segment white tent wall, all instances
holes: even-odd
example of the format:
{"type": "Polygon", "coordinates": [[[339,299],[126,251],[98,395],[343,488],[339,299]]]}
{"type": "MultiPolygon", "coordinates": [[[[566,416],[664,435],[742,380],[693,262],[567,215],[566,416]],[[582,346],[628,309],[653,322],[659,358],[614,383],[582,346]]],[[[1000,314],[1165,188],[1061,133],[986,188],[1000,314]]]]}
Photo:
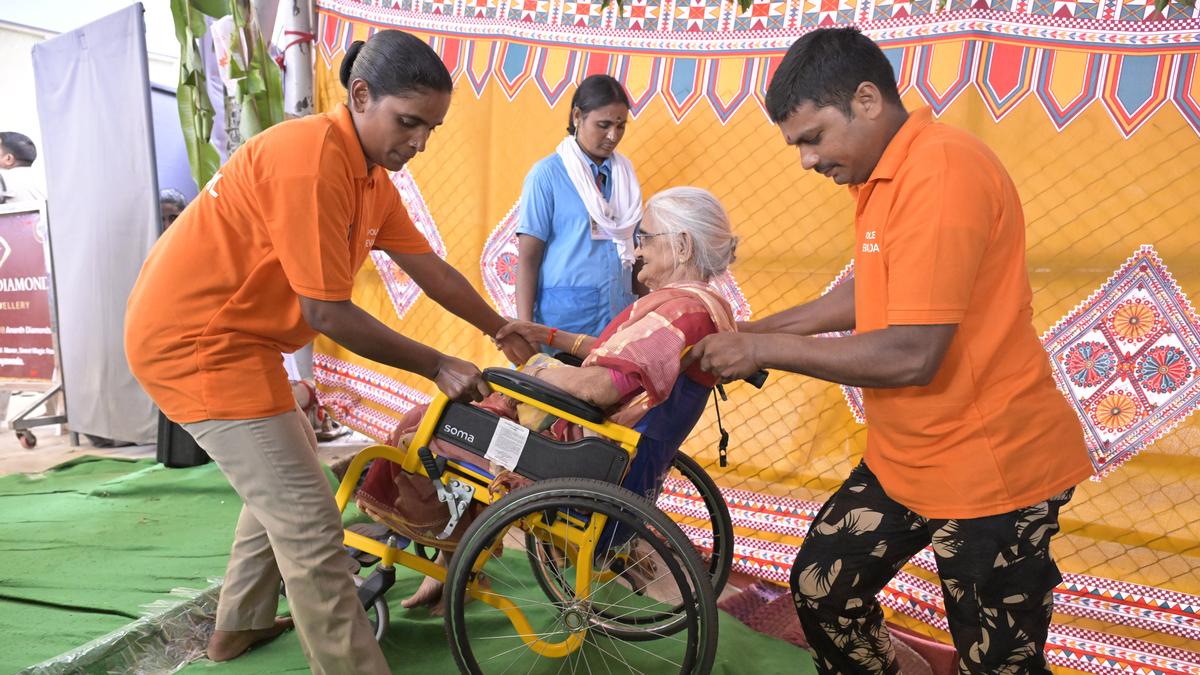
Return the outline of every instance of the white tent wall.
{"type": "Polygon", "coordinates": [[[83,27],[38,44],[33,49],[38,111],[42,130],[48,190],[50,237],[58,304],[60,348],[70,430],[127,442],[152,443],[156,432],[156,409],[129,371],[122,342],[126,300],[158,231],[159,213],[142,4],[138,3],[83,27]]]}

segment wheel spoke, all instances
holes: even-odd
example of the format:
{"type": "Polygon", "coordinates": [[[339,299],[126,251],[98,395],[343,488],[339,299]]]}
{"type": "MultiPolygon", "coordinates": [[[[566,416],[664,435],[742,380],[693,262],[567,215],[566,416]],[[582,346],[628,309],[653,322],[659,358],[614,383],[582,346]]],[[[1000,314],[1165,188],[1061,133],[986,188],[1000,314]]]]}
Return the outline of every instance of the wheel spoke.
{"type": "Polygon", "coordinates": [[[675,526],[644,500],[609,484],[573,479],[552,479],[516,490],[489,507],[470,527],[451,563],[447,581],[449,598],[447,625],[460,667],[487,675],[554,673],[577,675],[612,675],[616,673],[682,673],[711,664],[715,604],[705,566],[691,552],[691,544],[675,526]],[[572,515],[566,531],[558,524],[554,538],[539,528],[537,536],[513,527],[551,509],[572,515]],[[587,544],[575,518],[597,525],[603,515],[609,524],[598,551],[587,544]],[[578,577],[580,556],[590,556],[595,565],[586,598],[577,595],[575,582],[588,583],[578,577]],[[489,581],[471,591],[483,602],[466,604],[466,580],[476,571],[489,581]],[[511,531],[521,539],[515,545],[509,540],[499,554],[481,557],[511,531]],[[596,485],[595,495],[574,484],[596,485]],[[654,639],[654,646],[639,644],[654,639]],[[626,543],[611,547],[615,539],[626,543]]]}

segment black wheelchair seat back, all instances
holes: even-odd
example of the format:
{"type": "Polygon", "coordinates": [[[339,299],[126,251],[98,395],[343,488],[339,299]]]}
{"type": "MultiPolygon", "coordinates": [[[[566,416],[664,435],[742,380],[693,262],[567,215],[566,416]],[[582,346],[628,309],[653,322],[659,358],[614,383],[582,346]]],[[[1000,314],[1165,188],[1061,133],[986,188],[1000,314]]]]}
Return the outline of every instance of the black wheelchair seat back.
{"type": "MultiPolygon", "coordinates": [[[[534,480],[567,477],[587,478],[620,484],[629,464],[629,455],[620,447],[604,439],[591,437],[572,442],[559,442],[531,431],[525,442],[514,472],[534,480]]],[[[484,458],[488,451],[501,418],[492,412],[464,404],[452,403],[445,410],[434,432],[435,437],[484,458]]]]}

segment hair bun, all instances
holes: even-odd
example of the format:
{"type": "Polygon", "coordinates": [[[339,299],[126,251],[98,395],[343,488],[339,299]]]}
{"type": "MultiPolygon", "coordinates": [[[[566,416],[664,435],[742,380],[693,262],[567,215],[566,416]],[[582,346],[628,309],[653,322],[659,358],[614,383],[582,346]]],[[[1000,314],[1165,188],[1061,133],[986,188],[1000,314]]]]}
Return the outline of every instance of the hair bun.
{"type": "Polygon", "coordinates": [[[348,49],[340,67],[339,74],[340,80],[344,87],[348,89],[349,87],[353,65],[359,53],[365,44],[363,40],[355,40],[348,49]]]}

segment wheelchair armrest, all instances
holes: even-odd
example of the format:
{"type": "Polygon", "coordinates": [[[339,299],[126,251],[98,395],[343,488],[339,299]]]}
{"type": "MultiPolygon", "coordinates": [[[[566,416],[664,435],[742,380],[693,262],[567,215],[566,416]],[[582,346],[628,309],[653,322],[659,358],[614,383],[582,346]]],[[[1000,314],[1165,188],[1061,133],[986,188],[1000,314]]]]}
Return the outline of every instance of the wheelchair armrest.
{"type": "Polygon", "coordinates": [[[569,413],[587,421],[599,424],[604,422],[605,415],[602,409],[578,398],[555,386],[515,370],[500,368],[488,368],[483,371],[484,379],[491,383],[507,388],[562,411],[569,413]]]}
{"type": "Polygon", "coordinates": [[[557,360],[569,366],[582,367],[583,359],[573,354],[563,351],[561,351],[551,355],[557,360]]]}

